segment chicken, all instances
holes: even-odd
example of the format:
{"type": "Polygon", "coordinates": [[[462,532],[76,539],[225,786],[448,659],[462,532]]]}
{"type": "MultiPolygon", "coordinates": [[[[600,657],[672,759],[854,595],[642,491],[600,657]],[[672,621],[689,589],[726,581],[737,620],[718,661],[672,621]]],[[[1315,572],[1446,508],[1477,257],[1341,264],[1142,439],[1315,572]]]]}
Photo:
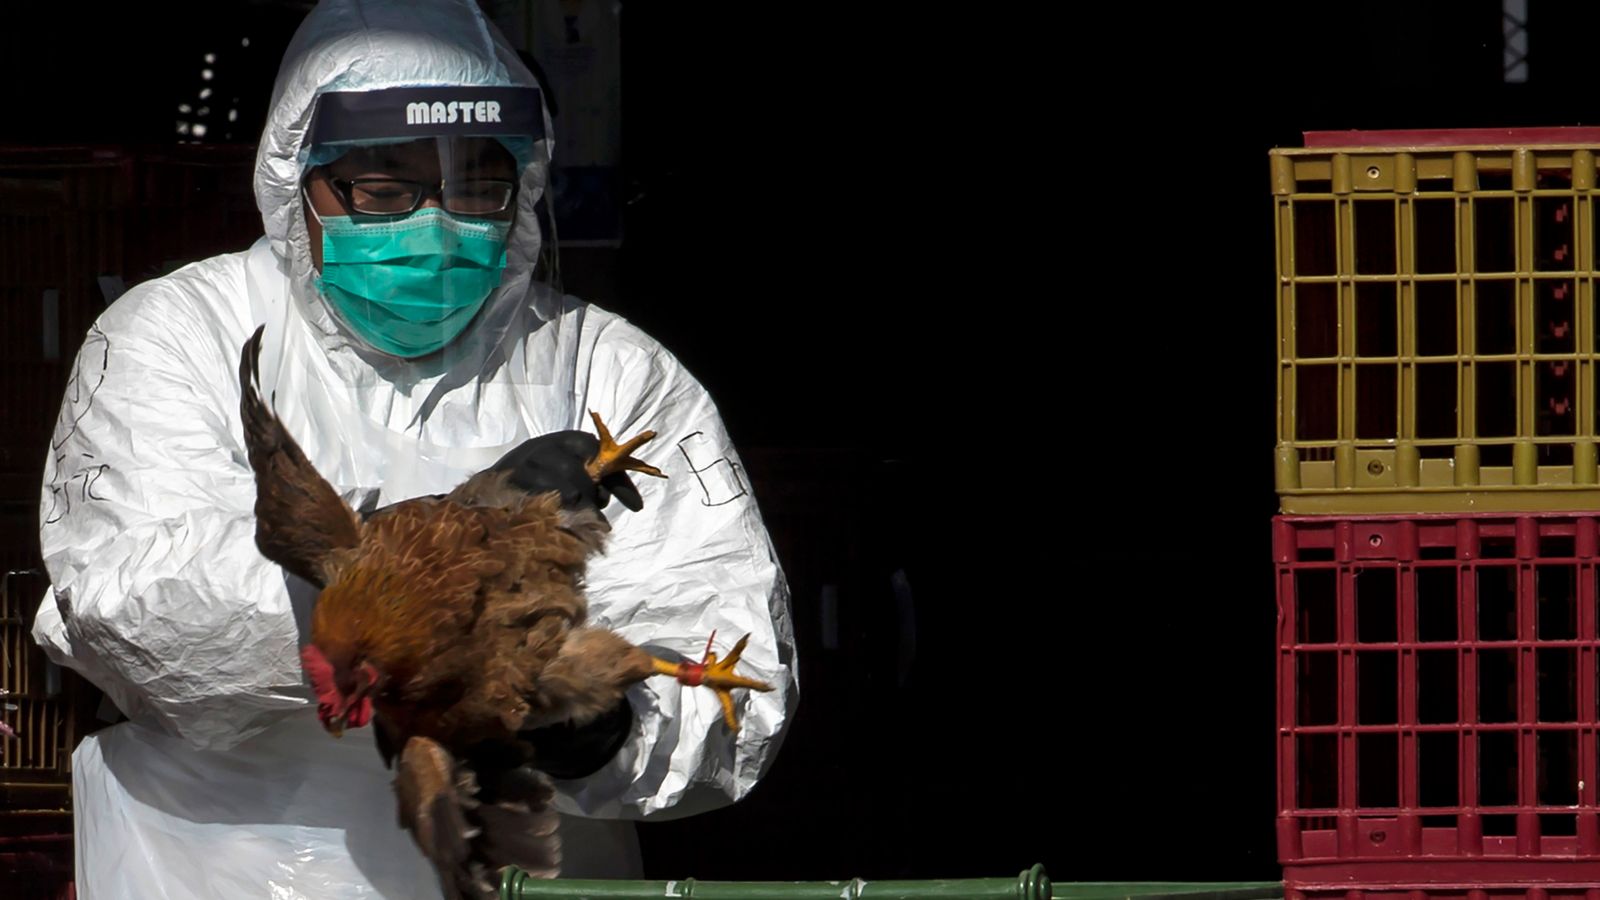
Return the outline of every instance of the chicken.
{"type": "MultiPolygon", "coordinates": [[[[263,555],[320,589],[301,662],[318,696],[318,718],[332,735],[371,723],[385,764],[393,766],[400,821],[436,868],[446,898],[493,897],[492,873],[506,864],[552,878],[559,870],[560,846],[549,780],[538,770],[538,748],[529,733],[558,722],[581,725],[621,705],[627,688],[655,674],[717,691],[729,729],[737,730],[732,689],[771,690],[769,685],[734,673],[748,635],[719,660],[709,644],[701,662],[660,660],[608,630],[587,625],[583,578],[587,559],[602,548],[610,526],[597,509],[564,502],[556,491],[531,494],[515,486],[511,471],[496,467],[471,477],[447,495],[406,500],[362,518],[341,500],[260,397],[258,367],[262,331],[258,329],[240,354],[241,409],[249,461],[257,479],[256,541],[263,555]]],[[[654,435],[649,431],[619,445],[593,412],[601,450],[584,468],[596,483],[625,471],[662,474],[630,455],[654,435]]]]}

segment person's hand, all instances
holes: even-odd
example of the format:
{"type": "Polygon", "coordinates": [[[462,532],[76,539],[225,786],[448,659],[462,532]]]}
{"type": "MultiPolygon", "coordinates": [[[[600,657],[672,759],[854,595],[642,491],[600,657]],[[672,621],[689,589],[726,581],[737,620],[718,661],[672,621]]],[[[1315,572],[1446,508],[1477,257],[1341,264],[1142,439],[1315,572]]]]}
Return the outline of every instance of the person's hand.
{"type": "Polygon", "coordinates": [[[596,484],[584,467],[599,453],[600,441],[596,436],[582,431],[570,430],[547,434],[527,440],[509,452],[490,468],[495,471],[509,471],[511,484],[530,493],[558,492],[564,507],[603,510],[614,496],[630,510],[639,511],[644,506],[638,490],[624,471],[613,472],[596,484]]]}
{"type": "Polygon", "coordinates": [[[634,715],[630,703],[624,698],[614,708],[582,726],[574,726],[569,721],[521,732],[519,737],[534,746],[533,766],[556,779],[574,779],[590,776],[612,760],[634,730],[634,715]]]}

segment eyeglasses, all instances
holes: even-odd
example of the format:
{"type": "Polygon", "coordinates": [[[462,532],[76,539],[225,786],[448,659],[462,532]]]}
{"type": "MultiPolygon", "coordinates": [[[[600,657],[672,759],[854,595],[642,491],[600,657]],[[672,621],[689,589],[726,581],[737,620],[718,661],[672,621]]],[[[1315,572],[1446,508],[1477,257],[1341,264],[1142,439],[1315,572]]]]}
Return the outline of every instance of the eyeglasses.
{"type": "Polygon", "coordinates": [[[477,179],[431,183],[376,177],[348,179],[329,177],[330,181],[345,202],[346,207],[355,213],[367,215],[403,215],[416,211],[428,197],[438,196],[444,209],[449,212],[463,215],[486,216],[504,212],[514,201],[518,187],[517,182],[494,179],[477,179]]]}

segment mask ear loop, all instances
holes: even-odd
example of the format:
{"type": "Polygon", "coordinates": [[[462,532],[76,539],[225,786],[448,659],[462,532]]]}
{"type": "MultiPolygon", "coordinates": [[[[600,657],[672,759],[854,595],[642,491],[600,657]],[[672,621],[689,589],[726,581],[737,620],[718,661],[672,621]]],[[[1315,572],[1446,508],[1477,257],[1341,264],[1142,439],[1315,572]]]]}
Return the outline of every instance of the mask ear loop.
{"type": "Polygon", "coordinates": [[[303,203],[303,209],[311,218],[315,219],[320,229],[325,229],[325,224],[321,217],[317,212],[312,202],[309,197],[305,183],[303,180],[300,189],[300,193],[303,203]]]}
{"type": "MultiPolygon", "coordinates": [[[[307,185],[310,175],[310,171],[301,179],[300,192],[304,211],[310,218],[315,219],[323,236],[323,247],[324,267],[326,263],[327,242],[326,237],[326,224],[316,209],[309,196],[307,185]]],[[[354,335],[354,331],[345,322],[336,305],[328,300],[322,289],[322,272],[313,259],[312,283],[315,290],[322,295],[320,299],[323,305],[344,330],[354,335]]],[[[363,300],[370,306],[371,300],[363,300]]],[[[308,229],[308,244],[310,238],[308,229]]],[[[366,313],[371,314],[370,308],[366,313]]]]}

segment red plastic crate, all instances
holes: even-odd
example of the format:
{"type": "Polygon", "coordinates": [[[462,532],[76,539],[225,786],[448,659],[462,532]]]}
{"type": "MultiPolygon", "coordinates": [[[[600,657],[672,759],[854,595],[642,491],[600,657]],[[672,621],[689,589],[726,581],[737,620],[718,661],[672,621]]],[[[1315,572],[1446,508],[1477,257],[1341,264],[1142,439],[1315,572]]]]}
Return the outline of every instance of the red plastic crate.
{"type": "Polygon", "coordinates": [[[1518,885],[1541,881],[1600,886],[1600,808],[1597,804],[1600,710],[1595,567],[1600,558],[1600,519],[1569,514],[1465,517],[1277,518],[1274,537],[1279,606],[1279,855],[1290,886],[1431,884],[1518,885]]]}
{"type": "Polygon", "coordinates": [[[1390,886],[1376,887],[1346,887],[1342,886],[1307,890],[1285,887],[1285,900],[1600,900],[1600,889],[1580,884],[1551,883],[1538,885],[1421,885],[1403,889],[1390,886]]]}
{"type": "Polygon", "coordinates": [[[0,873],[4,873],[7,900],[72,900],[76,897],[74,875],[73,836],[69,833],[6,833],[0,834],[0,873]]]}

